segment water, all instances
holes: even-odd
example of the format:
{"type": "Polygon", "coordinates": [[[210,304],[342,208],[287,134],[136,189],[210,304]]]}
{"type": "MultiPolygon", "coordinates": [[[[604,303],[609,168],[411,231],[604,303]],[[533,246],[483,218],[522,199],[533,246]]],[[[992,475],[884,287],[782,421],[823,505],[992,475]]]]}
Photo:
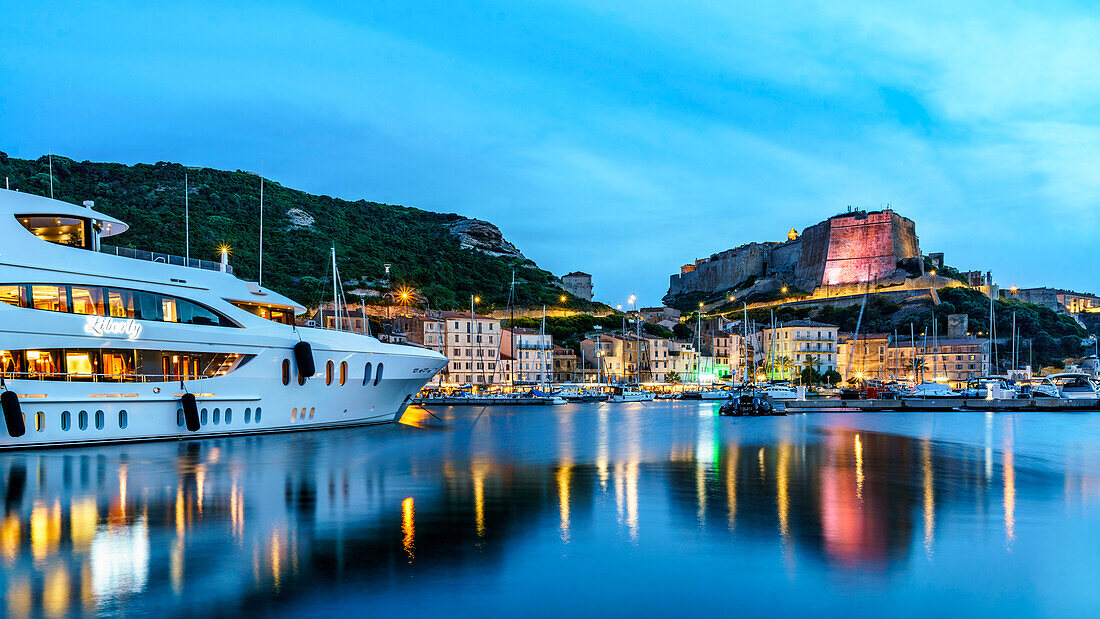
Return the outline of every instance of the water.
{"type": "Polygon", "coordinates": [[[382,616],[678,616],[719,612],[753,614],[901,615],[1095,616],[1100,607],[1096,568],[1100,565],[1100,415],[951,413],[811,414],[751,419],[717,418],[715,403],[655,403],[502,408],[437,408],[436,416],[411,409],[401,425],[302,434],[0,455],[0,492],[5,509],[0,528],[0,590],[8,616],[87,614],[181,615],[366,613],[382,616]]]}

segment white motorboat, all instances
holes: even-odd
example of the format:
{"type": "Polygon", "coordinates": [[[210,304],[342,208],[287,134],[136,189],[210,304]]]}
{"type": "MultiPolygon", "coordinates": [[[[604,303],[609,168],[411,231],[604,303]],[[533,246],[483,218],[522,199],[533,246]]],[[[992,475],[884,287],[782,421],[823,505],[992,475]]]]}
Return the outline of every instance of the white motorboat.
{"type": "Polygon", "coordinates": [[[1052,375],[1048,377],[1059,389],[1062,398],[1071,399],[1100,399],[1100,390],[1098,390],[1097,385],[1088,374],[1082,373],[1071,373],[1067,372],[1052,375]]]}
{"type": "Polygon", "coordinates": [[[794,400],[798,399],[798,389],[787,385],[778,385],[776,384],[754,390],[758,394],[769,396],[772,400],[794,400]]]}
{"type": "Polygon", "coordinates": [[[705,389],[701,390],[687,391],[682,393],[681,398],[691,400],[725,400],[730,398],[731,394],[730,390],[718,389],[705,389]]]}
{"type": "Polygon", "coordinates": [[[90,208],[14,191],[0,190],[0,374],[4,419],[0,432],[0,449],[219,436],[341,427],[397,420],[419,389],[447,363],[445,357],[429,349],[381,343],[376,338],[344,331],[294,327],[294,315],[305,309],[285,296],[234,277],[225,251],[220,263],[101,246],[100,239],[125,232],[128,224],[90,208]]]}
{"type": "Polygon", "coordinates": [[[957,398],[962,397],[962,395],[945,384],[933,382],[923,382],[913,386],[905,395],[904,397],[924,399],[957,398]]]}
{"type": "Polygon", "coordinates": [[[609,401],[618,403],[629,402],[641,402],[654,400],[655,394],[649,391],[628,387],[614,387],[609,401]]]}

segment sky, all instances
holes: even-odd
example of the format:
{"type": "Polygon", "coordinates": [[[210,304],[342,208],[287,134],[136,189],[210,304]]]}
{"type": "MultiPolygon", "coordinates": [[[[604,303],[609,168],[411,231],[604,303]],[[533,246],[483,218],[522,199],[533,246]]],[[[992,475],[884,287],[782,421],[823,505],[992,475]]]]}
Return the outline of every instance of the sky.
{"type": "Polygon", "coordinates": [[[348,199],[367,199],[490,220],[533,261],[559,275],[578,269],[593,274],[596,298],[616,306],[634,292],[642,305],[658,304],[680,264],[751,241],[778,240],[845,209],[890,207],[915,221],[923,252],[942,251],[954,267],[992,271],[1001,286],[1054,286],[1097,292],[1100,177],[1100,7],[1082,2],[735,2],[546,1],[330,2],[35,2],[0,0],[0,151],[33,159],[49,151],[77,159],[131,163],[163,161],[258,172],[287,186],[348,199]]]}

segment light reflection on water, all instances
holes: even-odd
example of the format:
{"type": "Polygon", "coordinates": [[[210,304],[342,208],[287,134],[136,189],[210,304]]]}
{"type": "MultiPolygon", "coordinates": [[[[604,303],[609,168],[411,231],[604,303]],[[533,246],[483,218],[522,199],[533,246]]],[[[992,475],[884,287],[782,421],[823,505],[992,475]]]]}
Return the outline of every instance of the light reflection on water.
{"type": "Polygon", "coordinates": [[[731,609],[775,613],[819,609],[871,615],[874,608],[849,605],[853,593],[908,614],[963,607],[1023,615],[1100,607],[1091,578],[1097,565],[1100,415],[946,413],[793,415],[785,418],[731,419],[717,417],[714,404],[653,403],[474,409],[411,410],[405,425],[239,439],[0,454],[0,586],[6,615],[17,617],[112,613],[185,615],[361,609],[419,614],[666,614],[731,609]],[[1042,576],[1055,565],[1061,578],[1042,576]]]}

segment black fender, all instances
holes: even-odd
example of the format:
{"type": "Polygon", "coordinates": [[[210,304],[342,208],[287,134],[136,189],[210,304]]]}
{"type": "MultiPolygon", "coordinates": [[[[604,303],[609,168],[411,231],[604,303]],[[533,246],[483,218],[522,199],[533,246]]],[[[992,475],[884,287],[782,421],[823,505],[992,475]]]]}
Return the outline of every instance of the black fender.
{"type": "Polygon", "coordinates": [[[181,399],[181,403],[183,410],[187,429],[191,432],[196,432],[201,428],[196,398],[192,393],[185,393],[181,399]]]}
{"type": "Polygon", "coordinates": [[[25,420],[22,413],[18,397],[16,393],[9,390],[0,394],[0,405],[2,405],[3,413],[7,430],[9,435],[14,438],[23,436],[26,432],[25,420]]]}
{"type": "Polygon", "coordinates": [[[299,375],[307,378],[316,375],[316,367],[311,346],[308,342],[300,341],[294,345],[293,351],[299,375]]]}

